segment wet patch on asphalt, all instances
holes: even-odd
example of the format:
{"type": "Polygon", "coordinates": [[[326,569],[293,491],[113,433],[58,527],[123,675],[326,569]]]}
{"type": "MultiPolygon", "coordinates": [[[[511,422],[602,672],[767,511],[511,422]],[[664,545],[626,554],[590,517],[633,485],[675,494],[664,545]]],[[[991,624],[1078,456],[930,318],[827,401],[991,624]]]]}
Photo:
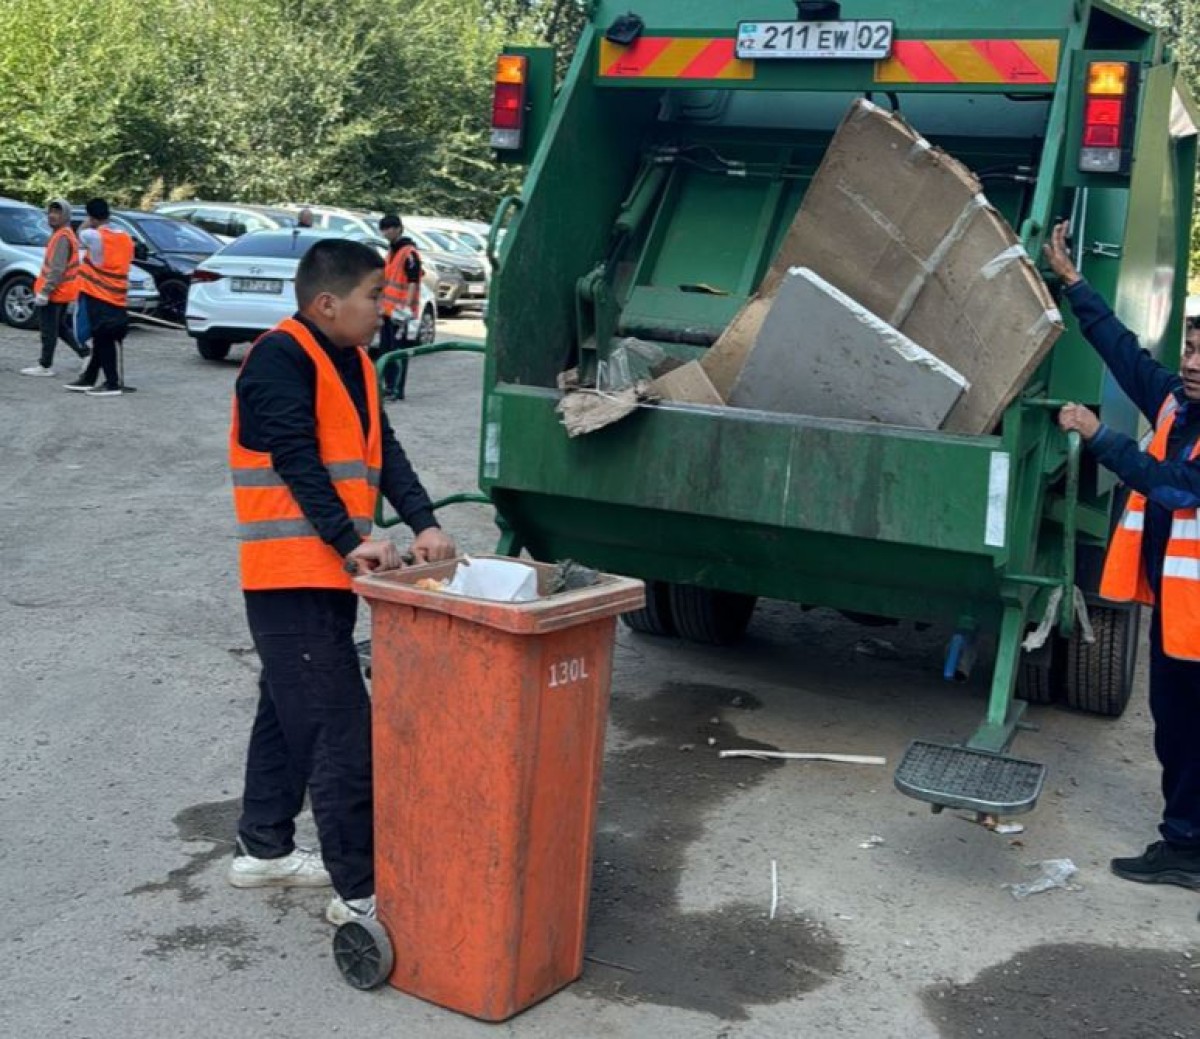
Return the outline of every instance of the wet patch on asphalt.
{"type": "Polygon", "coordinates": [[[575,991],[594,997],[648,1002],[702,1011],[727,1020],[745,1020],[748,1006],[777,1003],[819,988],[840,971],[842,948],[819,922],[787,909],[770,921],[765,903],[734,903],[706,912],[688,912],[678,907],[677,890],[688,846],[702,836],[706,816],[720,803],[763,781],[780,763],[719,758],[707,740],[764,750],[777,748],[738,736],[736,722],[740,714],[762,705],[748,692],[713,685],[670,683],[651,699],[612,702],[613,719],[632,745],[607,757],[596,846],[586,970],[575,991]]]}
{"type": "Polygon", "coordinates": [[[1200,946],[1189,954],[1085,944],[1062,944],[1037,946],[982,972],[965,985],[938,985],[922,994],[926,1011],[944,1039],[1063,1039],[1067,1037],[1102,1035],[1127,1039],[1200,1039],[1200,946]]]}
{"type": "Polygon", "coordinates": [[[173,818],[180,840],[186,843],[207,842],[211,847],[190,853],[187,864],[169,872],[166,880],[142,884],[127,891],[128,895],[152,894],[167,891],[175,892],[181,902],[193,902],[203,897],[205,892],[192,880],[213,862],[232,855],[233,839],[240,810],[240,798],[229,800],[197,804],[181,811],[173,818]]]}
{"type": "Polygon", "coordinates": [[[243,970],[256,958],[257,940],[241,921],[210,925],[183,925],[169,932],[150,935],[139,933],[136,937],[150,940],[154,944],[143,951],[143,955],[164,961],[181,953],[199,954],[206,958],[214,958],[230,971],[243,970]]]}

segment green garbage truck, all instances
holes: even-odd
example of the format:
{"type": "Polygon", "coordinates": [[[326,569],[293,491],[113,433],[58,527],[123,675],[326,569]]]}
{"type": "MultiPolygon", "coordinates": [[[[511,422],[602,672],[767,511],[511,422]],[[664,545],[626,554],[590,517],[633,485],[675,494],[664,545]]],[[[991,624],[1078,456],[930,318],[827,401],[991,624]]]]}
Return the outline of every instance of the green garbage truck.
{"type": "Polygon", "coordinates": [[[664,401],[587,436],[567,437],[556,414],[563,371],[593,380],[625,337],[634,337],[683,362],[702,358],[760,286],[845,111],[860,97],[898,112],[937,146],[978,172],[991,205],[1003,214],[1034,261],[1057,218],[1072,219],[1074,248],[1083,271],[1162,363],[1176,364],[1182,333],[1196,159],[1197,114],[1156,29],[1101,0],[635,0],[595,0],[570,66],[556,84],[553,54],[536,47],[510,47],[498,62],[491,139],[499,155],[528,165],[521,193],[501,202],[488,244],[496,267],[488,319],[479,481],[503,529],[502,551],[548,560],[567,558],[648,581],[648,605],[627,620],[637,630],[709,642],[733,641],[745,628],[759,596],[835,608],[853,616],[945,624],[954,634],[947,650],[946,677],[966,674],[981,633],[996,639],[990,694],[979,728],[955,746],[916,739],[895,772],[898,789],[933,804],[1008,815],[1033,808],[1044,781],[1044,766],[1009,754],[1027,703],[1055,702],[1104,715],[1119,716],[1130,696],[1139,631],[1138,609],[1107,604],[1095,596],[1105,547],[1122,502],[1122,489],[1058,429],[1055,410],[1067,399],[1095,407],[1112,427],[1136,435],[1138,417],[1071,322],[989,431],[977,435],[664,401]]]}

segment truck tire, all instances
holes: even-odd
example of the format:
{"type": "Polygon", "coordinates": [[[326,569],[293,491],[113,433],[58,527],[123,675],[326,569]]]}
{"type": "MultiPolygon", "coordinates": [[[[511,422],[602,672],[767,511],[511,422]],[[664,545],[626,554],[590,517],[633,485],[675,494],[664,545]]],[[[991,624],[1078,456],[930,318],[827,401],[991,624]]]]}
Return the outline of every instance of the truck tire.
{"type": "Polygon", "coordinates": [[[201,357],[208,361],[223,361],[228,355],[232,345],[229,341],[205,336],[196,338],[196,347],[201,357]]]}
{"type": "Polygon", "coordinates": [[[1016,697],[1030,704],[1049,705],[1059,701],[1063,681],[1062,662],[1062,640],[1052,634],[1042,648],[1029,653],[1022,651],[1018,665],[1016,689],[1016,697]]]}
{"type": "Polygon", "coordinates": [[[1096,641],[1088,646],[1078,632],[1067,643],[1064,682],[1064,702],[1070,708],[1107,717],[1119,717],[1124,711],[1131,697],[1134,680],[1137,649],[1140,636],[1140,606],[1120,607],[1093,605],[1089,603],[1089,613],[1096,641]]]}
{"type": "Polygon", "coordinates": [[[671,584],[670,589],[671,612],[679,635],[688,640],[711,645],[727,645],[738,641],[745,633],[757,601],[756,597],[742,594],[716,590],[691,585],[671,584]]]}
{"type": "Polygon", "coordinates": [[[646,605],[641,609],[622,614],[621,619],[629,629],[635,632],[657,636],[675,636],[676,630],[670,600],[670,588],[667,583],[658,581],[647,581],[646,586],[646,605]]]}

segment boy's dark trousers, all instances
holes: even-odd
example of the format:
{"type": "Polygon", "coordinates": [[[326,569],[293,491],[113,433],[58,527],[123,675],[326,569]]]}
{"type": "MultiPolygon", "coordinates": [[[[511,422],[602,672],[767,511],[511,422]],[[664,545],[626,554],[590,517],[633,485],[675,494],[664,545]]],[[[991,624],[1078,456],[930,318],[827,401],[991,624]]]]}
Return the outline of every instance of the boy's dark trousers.
{"type": "Polygon", "coordinates": [[[1149,693],[1151,710],[1155,725],[1154,736],[1156,753],[1162,767],[1162,785],[1165,804],[1160,830],[1162,837],[1172,845],[1187,850],[1200,851],[1200,663],[1179,660],[1166,656],[1162,649],[1161,617],[1155,608],[1150,633],[1149,693]]]}
{"type": "Polygon", "coordinates": [[[49,302],[43,306],[37,308],[41,341],[41,350],[40,365],[45,368],[52,368],[57,342],[60,338],[80,357],[86,357],[88,352],[77,343],[68,315],[70,304],[66,302],[49,302]]]}
{"type": "Polygon", "coordinates": [[[367,897],[374,892],[370,705],[353,636],[358,600],[353,593],[333,590],[299,589],[245,593],[249,626],[262,666],[259,701],[248,750],[243,808],[237,831],[247,853],[260,858],[278,858],[293,851],[295,824],[307,789],[318,831],[323,859],[337,893],[346,900],[367,897]]]}

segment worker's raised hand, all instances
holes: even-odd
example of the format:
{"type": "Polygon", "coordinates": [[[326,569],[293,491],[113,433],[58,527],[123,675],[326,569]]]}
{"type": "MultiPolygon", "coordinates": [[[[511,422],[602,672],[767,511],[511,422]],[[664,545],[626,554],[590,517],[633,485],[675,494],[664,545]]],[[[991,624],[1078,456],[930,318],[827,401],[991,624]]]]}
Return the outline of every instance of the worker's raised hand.
{"type": "Polygon", "coordinates": [[[418,563],[437,562],[452,559],[457,553],[455,542],[438,527],[430,527],[420,533],[414,541],[410,550],[418,563]]]}
{"type": "Polygon", "coordinates": [[[401,554],[397,546],[391,540],[364,540],[359,546],[347,555],[347,568],[352,572],[372,572],[397,569],[403,565],[401,554]]]}
{"type": "Polygon", "coordinates": [[[1055,225],[1051,232],[1050,239],[1045,245],[1043,251],[1047,262],[1051,268],[1063,281],[1068,286],[1078,283],[1082,277],[1071,257],[1067,244],[1067,238],[1070,228],[1069,222],[1064,220],[1055,225]]]}
{"type": "Polygon", "coordinates": [[[1086,407],[1078,404],[1068,404],[1060,410],[1058,420],[1060,428],[1067,432],[1078,431],[1084,440],[1091,440],[1099,429],[1100,423],[1096,415],[1086,407]]]}

